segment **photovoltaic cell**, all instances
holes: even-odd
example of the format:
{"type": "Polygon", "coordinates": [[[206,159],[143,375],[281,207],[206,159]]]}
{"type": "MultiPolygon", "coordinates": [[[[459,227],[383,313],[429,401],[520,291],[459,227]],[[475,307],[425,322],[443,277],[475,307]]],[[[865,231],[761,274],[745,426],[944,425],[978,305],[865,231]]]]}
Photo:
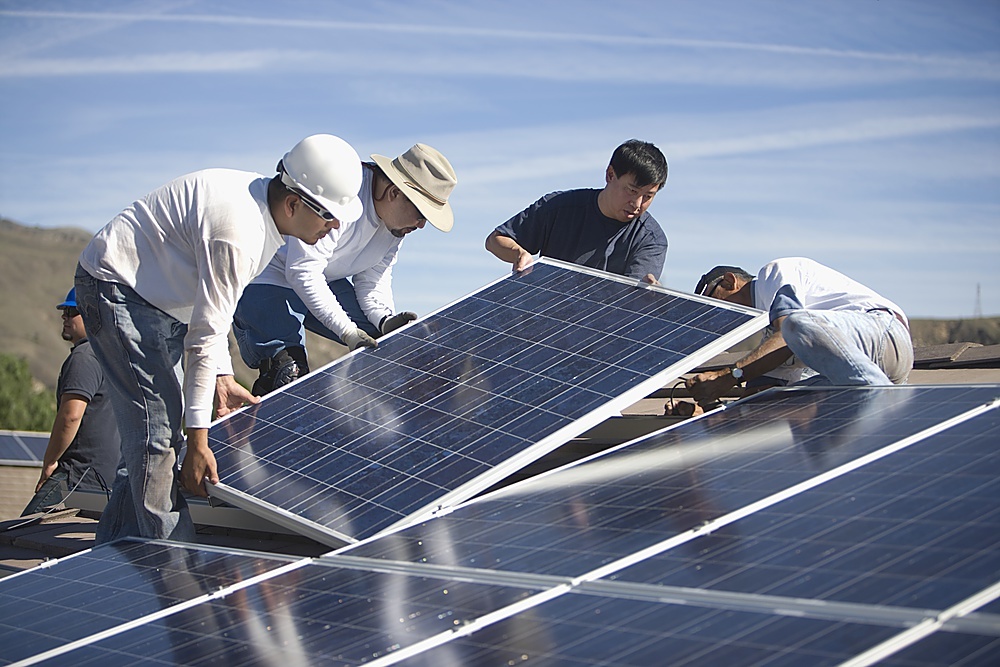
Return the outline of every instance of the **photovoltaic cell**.
{"type": "Polygon", "coordinates": [[[43,460],[49,437],[48,433],[27,432],[21,431],[0,430],[0,465],[19,465],[38,466],[43,460]]]}
{"type": "MultiPolygon", "coordinates": [[[[892,387],[787,389],[765,393],[649,436],[585,462],[530,479],[471,502],[446,515],[347,549],[341,552],[388,559],[577,577],[680,535],[851,462],[994,400],[998,387],[944,386],[902,386],[892,387]]],[[[686,543],[673,550],[681,559],[693,557],[699,550],[686,543]]],[[[725,539],[714,532],[703,540],[708,544],[725,539]]]]}
{"type": "Polygon", "coordinates": [[[209,435],[218,463],[222,484],[209,490],[226,500],[278,520],[298,522],[315,538],[336,545],[369,537],[413,515],[469,497],[578,434],[766,324],[765,314],[656,288],[638,287],[634,281],[543,259],[526,272],[505,278],[381,340],[378,348],[353,353],[214,426],[209,435]]]}
{"type": "Polygon", "coordinates": [[[163,610],[285,564],[285,559],[222,553],[174,544],[125,540],[95,548],[48,565],[9,576],[0,583],[0,664],[9,664],[163,610]]]}
{"type": "Polygon", "coordinates": [[[613,576],[617,580],[821,600],[946,610],[997,582],[1000,570],[1000,410],[993,409],[888,456],[719,529],[688,544],[643,561],[613,576]]]}

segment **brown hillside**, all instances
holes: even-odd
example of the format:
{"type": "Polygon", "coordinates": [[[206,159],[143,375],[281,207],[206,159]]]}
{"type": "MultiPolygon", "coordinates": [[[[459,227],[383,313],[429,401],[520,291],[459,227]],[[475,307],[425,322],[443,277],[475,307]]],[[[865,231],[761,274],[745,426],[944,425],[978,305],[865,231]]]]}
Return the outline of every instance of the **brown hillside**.
{"type": "Polygon", "coordinates": [[[0,217],[0,314],[0,352],[26,358],[33,376],[47,387],[54,388],[60,366],[69,346],[61,339],[61,319],[55,306],[62,301],[71,287],[78,256],[92,235],[82,230],[69,228],[51,229],[29,228],[0,217]]]}
{"type": "MultiPolygon", "coordinates": [[[[87,231],[71,228],[45,229],[26,227],[0,217],[0,314],[0,352],[27,358],[33,376],[47,387],[54,388],[60,366],[69,348],[60,336],[61,321],[55,308],[71,286],[78,256],[91,237],[87,231]]],[[[913,320],[911,324],[915,345],[931,345],[951,342],[1000,343],[1000,317],[971,320],[913,320]]],[[[345,347],[310,334],[308,340],[311,368],[316,369],[345,353],[345,347]]],[[[230,336],[237,378],[247,386],[257,374],[243,366],[230,336]]]]}
{"type": "MultiPolygon", "coordinates": [[[[0,314],[0,352],[26,358],[33,377],[54,391],[60,367],[70,347],[61,339],[61,317],[55,306],[63,300],[72,285],[79,254],[93,236],[88,231],[72,228],[43,229],[24,226],[0,217],[0,314]]],[[[342,346],[309,333],[310,364],[317,369],[347,351],[342,346]]],[[[237,378],[246,385],[252,384],[257,371],[250,371],[241,362],[231,337],[231,344],[237,378]]]]}

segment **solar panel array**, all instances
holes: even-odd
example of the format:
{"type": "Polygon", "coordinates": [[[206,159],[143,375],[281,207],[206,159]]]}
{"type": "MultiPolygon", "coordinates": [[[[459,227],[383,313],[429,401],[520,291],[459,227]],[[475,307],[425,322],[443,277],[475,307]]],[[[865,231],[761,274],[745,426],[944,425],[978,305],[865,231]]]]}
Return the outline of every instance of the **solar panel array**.
{"type": "MultiPolygon", "coordinates": [[[[509,664],[609,665],[830,664],[995,664],[1000,656],[1000,449],[1000,386],[808,388],[772,391],[463,504],[452,512],[316,559],[295,562],[165,543],[111,545],[0,581],[0,618],[13,619],[14,610],[82,594],[106,583],[108,617],[85,613],[71,636],[83,638],[22,664],[305,664],[428,665],[509,664]],[[98,563],[114,550],[146,549],[139,562],[194,563],[188,581],[160,586],[154,567],[122,579],[123,563],[93,579],[86,565],[70,577],[75,562],[98,563]]],[[[53,632],[39,613],[28,626],[19,622],[0,626],[0,646],[53,632]]],[[[66,640],[63,629],[47,645],[66,640]]]]}
{"type": "Polygon", "coordinates": [[[469,498],[766,325],[765,313],[671,291],[544,258],[527,271],[506,277],[413,324],[381,339],[377,349],[358,351],[272,394],[260,403],[212,427],[209,435],[222,481],[209,492],[335,547],[372,536],[401,522],[469,498]]]}
{"type": "Polygon", "coordinates": [[[0,430],[0,465],[40,467],[43,460],[49,437],[48,433],[0,430]]]}

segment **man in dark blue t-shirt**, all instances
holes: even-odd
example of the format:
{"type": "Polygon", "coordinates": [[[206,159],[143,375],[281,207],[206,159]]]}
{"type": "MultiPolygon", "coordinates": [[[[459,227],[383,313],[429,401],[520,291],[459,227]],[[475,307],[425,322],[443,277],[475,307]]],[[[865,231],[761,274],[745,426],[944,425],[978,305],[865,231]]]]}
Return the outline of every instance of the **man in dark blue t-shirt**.
{"type": "Polygon", "coordinates": [[[650,280],[659,278],[665,262],[667,239],[660,226],[647,210],[656,194],[667,181],[667,163],[661,151],[652,144],[633,139],[615,149],[606,172],[606,185],[602,190],[582,189],[547,194],[532,205],[495,229],[486,240],[486,248],[501,260],[512,263],[515,272],[526,268],[537,254],[626,276],[650,280]]]}

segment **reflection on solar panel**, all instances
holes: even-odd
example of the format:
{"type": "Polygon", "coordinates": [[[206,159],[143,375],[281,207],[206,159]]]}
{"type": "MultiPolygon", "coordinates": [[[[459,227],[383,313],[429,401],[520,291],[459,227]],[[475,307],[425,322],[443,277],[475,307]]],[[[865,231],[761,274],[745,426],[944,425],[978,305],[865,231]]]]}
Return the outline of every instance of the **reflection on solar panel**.
{"type": "Polygon", "coordinates": [[[502,664],[617,665],[718,664],[995,664],[1000,656],[1000,630],[998,569],[1000,386],[786,389],[758,396],[582,462],[509,487],[455,509],[451,514],[343,550],[342,554],[270,570],[237,591],[234,575],[213,598],[148,602],[135,616],[172,603],[160,616],[81,639],[72,651],[47,655],[50,664],[237,664],[502,664]],[[545,502],[562,507],[548,516],[549,534],[537,529],[545,502]],[[520,509],[524,538],[513,528],[520,509]]]}
{"type": "Polygon", "coordinates": [[[767,324],[761,312],[638,285],[635,281],[544,259],[522,274],[507,277],[380,341],[378,349],[357,351],[213,427],[209,436],[218,461],[221,483],[210,492],[336,546],[373,535],[401,521],[472,496],[767,324]]]}
{"type": "Polygon", "coordinates": [[[197,665],[213,663],[244,667],[272,665],[368,664],[439,635],[449,636],[454,629],[501,609],[529,601],[538,591],[525,587],[463,581],[452,578],[346,569],[321,561],[281,574],[231,595],[185,609],[74,651],[71,655],[54,656],[51,664],[96,665],[197,665]]]}
{"type": "Polygon", "coordinates": [[[212,593],[221,587],[251,580],[253,576],[289,564],[287,559],[224,553],[163,543],[122,541],[85,552],[4,578],[0,584],[0,663],[8,664],[59,649],[69,644],[212,593]]]}
{"type": "Polygon", "coordinates": [[[945,609],[982,590],[982,574],[1000,575],[1000,457],[992,455],[1000,441],[1000,411],[996,410],[954,427],[811,490],[764,509],[691,542],[683,551],[669,551],[622,571],[617,578],[628,581],[844,602],[945,609]]]}
{"type": "Polygon", "coordinates": [[[43,460],[49,437],[48,433],[27,432],[21,431],[0,430],[0,465],[27,466],[38,467],[43,460]]]}
{"type": "MultiPolygon", "coordinates": [[[[835,474],[840,468],[993,400],[997,395],[996,387],[948,387],[904,386],[830,389],[789,389],[757,395],[726,409],[688,421],[555,474],[539,476],[490,495],[434,520],[347,550],[354,554],[401,560],[542,573],[576,577],[743,510],[800,484],[813,484],[819,475],[835,474]]],[[[718,528],[705,540],[717,540],[718,528]]]]}

